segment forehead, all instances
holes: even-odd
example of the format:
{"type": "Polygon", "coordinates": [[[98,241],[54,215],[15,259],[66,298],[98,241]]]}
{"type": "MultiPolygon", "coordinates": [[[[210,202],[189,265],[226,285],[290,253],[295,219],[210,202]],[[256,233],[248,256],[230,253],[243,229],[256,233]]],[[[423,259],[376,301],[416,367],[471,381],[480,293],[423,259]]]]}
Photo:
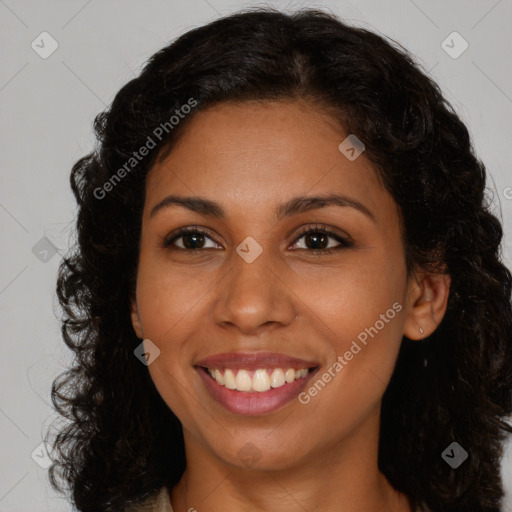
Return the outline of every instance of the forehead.
{"type": "Polygon", "coordinates": [[[393,201],[382,185],[373,167],[363,154],[354,160],[349,160],[338,148],[349,134],[327,113],[302,100],[265,102],[223,103],[195,113],[180,138],[167,155],[155,164],[148,177],[146,194],[149,204],[154,204],[170,193],[214,198],[230,207],[246,210],[282,201],[286,197],[310,194],[339,193],[352,196],[371,207],[392,207],[393,201]]]}

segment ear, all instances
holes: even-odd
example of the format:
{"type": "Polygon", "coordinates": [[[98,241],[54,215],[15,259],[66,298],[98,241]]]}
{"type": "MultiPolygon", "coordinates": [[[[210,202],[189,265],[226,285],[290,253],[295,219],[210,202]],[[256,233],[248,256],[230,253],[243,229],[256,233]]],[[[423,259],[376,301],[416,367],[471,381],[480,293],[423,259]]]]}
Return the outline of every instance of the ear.
{"type": "Polygon", "coordinates": [[[133,328],[136,334],[139,339],[144,339],[142,325],[140,320],[140,316],[138,310],[137,304],[135,299],[131,299],[131,320],[133,328]]]}
{"type": "Polygon", "coordinates": [[[442,321],[446,311],[449,294],[451,279],[448,274],[434,273],[425,273],[414,274],[410,277],[408,288],[408,296],[406,312],[406,317],[403,334],[408,338],[412,340],[419,340],[427,337],[432,334],[442,321]]]}

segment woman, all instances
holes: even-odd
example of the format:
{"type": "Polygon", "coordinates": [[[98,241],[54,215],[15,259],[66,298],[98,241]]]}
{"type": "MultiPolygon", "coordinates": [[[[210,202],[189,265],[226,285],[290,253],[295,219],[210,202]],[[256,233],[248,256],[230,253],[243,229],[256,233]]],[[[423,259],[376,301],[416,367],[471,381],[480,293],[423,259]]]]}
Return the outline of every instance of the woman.
{"type": "Polygon", "coordinates": [[[499,258],[502,225],[489,211],[485,194],[485,168],[474,154],[467,130],[431,80],[422,73],[403,49],[366,30],[350,27],[324,12],[304,11],[291,15],[260,9],[230,16],[189,32],[153,56],[138,77],[122,88],[109,110],[97,116],[95,126],[100,146],[73,166],[71,182],[79,206],[77,247],[61,266],[57,293],[65,313],[62,335],[76,356],[75,365],[53,384],[56,409],[71,421],[54,440],[59,456],[51,472],[54,486],[69,484],[76,507],[82,511],[160,510],[317,511],[498,511],[503,493],[499,470],[502,441],[512,428],[505,418],[512,412],[511,275],[499,258]]]}

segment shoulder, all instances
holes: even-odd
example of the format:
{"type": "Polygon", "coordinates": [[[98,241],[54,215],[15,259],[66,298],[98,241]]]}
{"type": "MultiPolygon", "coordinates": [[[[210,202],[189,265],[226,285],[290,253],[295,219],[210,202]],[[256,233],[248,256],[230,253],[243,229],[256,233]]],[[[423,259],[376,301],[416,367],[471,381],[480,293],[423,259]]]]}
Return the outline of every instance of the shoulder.
{"type": "Polygon", "coordinates": [[[413,512],[435,512],[428,507],[424,504],[422,504],[418,506],[413,512]]]}
{"type": "Polygon", "coordinates": [[[132,505],[126,508],[124,512],[173,512],[170,500],[170,496],[167,488],[163,487],[160,491],[151,498],[143,503],[138,505],[132,505]]]}

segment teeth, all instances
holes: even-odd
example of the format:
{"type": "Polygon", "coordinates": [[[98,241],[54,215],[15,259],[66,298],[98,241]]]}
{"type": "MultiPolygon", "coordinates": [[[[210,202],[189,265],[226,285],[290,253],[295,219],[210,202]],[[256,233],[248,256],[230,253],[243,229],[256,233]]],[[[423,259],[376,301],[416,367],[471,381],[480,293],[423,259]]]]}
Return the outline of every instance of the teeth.
{"type": "Polygon", "coordinates": [[[290,383],[294,381],[295,379],[295,370],[290,368],[289,370],[288,368],[285,374],[285,378],[286,382],[290,383]]]}
{"type": "Polygon", "coordinates": [[[271,375],[271,386],[274,388],[280,387],[285,384],[285,375],[282,369],[278,368],[273,371],[271,375]]]}
{"type": "Polygon", "coordinates": [[[305,377],[310,371],[306,368],[296,370],[292,368],[284,369],[280,368],[270,369],[258,369],[252,372],[253,376],[248,370],[243,369],[237,370],[225,369],[223,374],[219,368],[213,369],[209,368],[208,371],[212,378],[220,385],[222,385],[229,389],[245,392],[262,392],[270,390],[272,388],[277,388],[282,386],[286,383],[291,383],[298,379],[305,377]]]}
{"type": "Polygon", "coordinates": [[[235,383],[236,381],[236,389],[240,391],[247,391],[251,390],[252,384],[252,380],[248,372],[247,371],[242,369],[243,370],[239,370],[236,376],[235,383]]]}
{"type": "Polygon", "coordinates": [[[252,380],[252,387],[254,391],[262,392],[270,390],[270,377],[266,371],[260,369],[255,371],[252,380]]]}
{"type": "Polygon", "coordinates": [[[214,372],[214,376],[218,384],[223,385],[224,385],[224,380],[223,376],[220,371],[221,370],[215,369],[214,372]]]}
{"type": "Polygon", "coordinates": [[[226,388],[231,389],[237,389],[235,377],[233,373],[230,369],[226,369],[224,375],[224,384],[226,388]]]}

